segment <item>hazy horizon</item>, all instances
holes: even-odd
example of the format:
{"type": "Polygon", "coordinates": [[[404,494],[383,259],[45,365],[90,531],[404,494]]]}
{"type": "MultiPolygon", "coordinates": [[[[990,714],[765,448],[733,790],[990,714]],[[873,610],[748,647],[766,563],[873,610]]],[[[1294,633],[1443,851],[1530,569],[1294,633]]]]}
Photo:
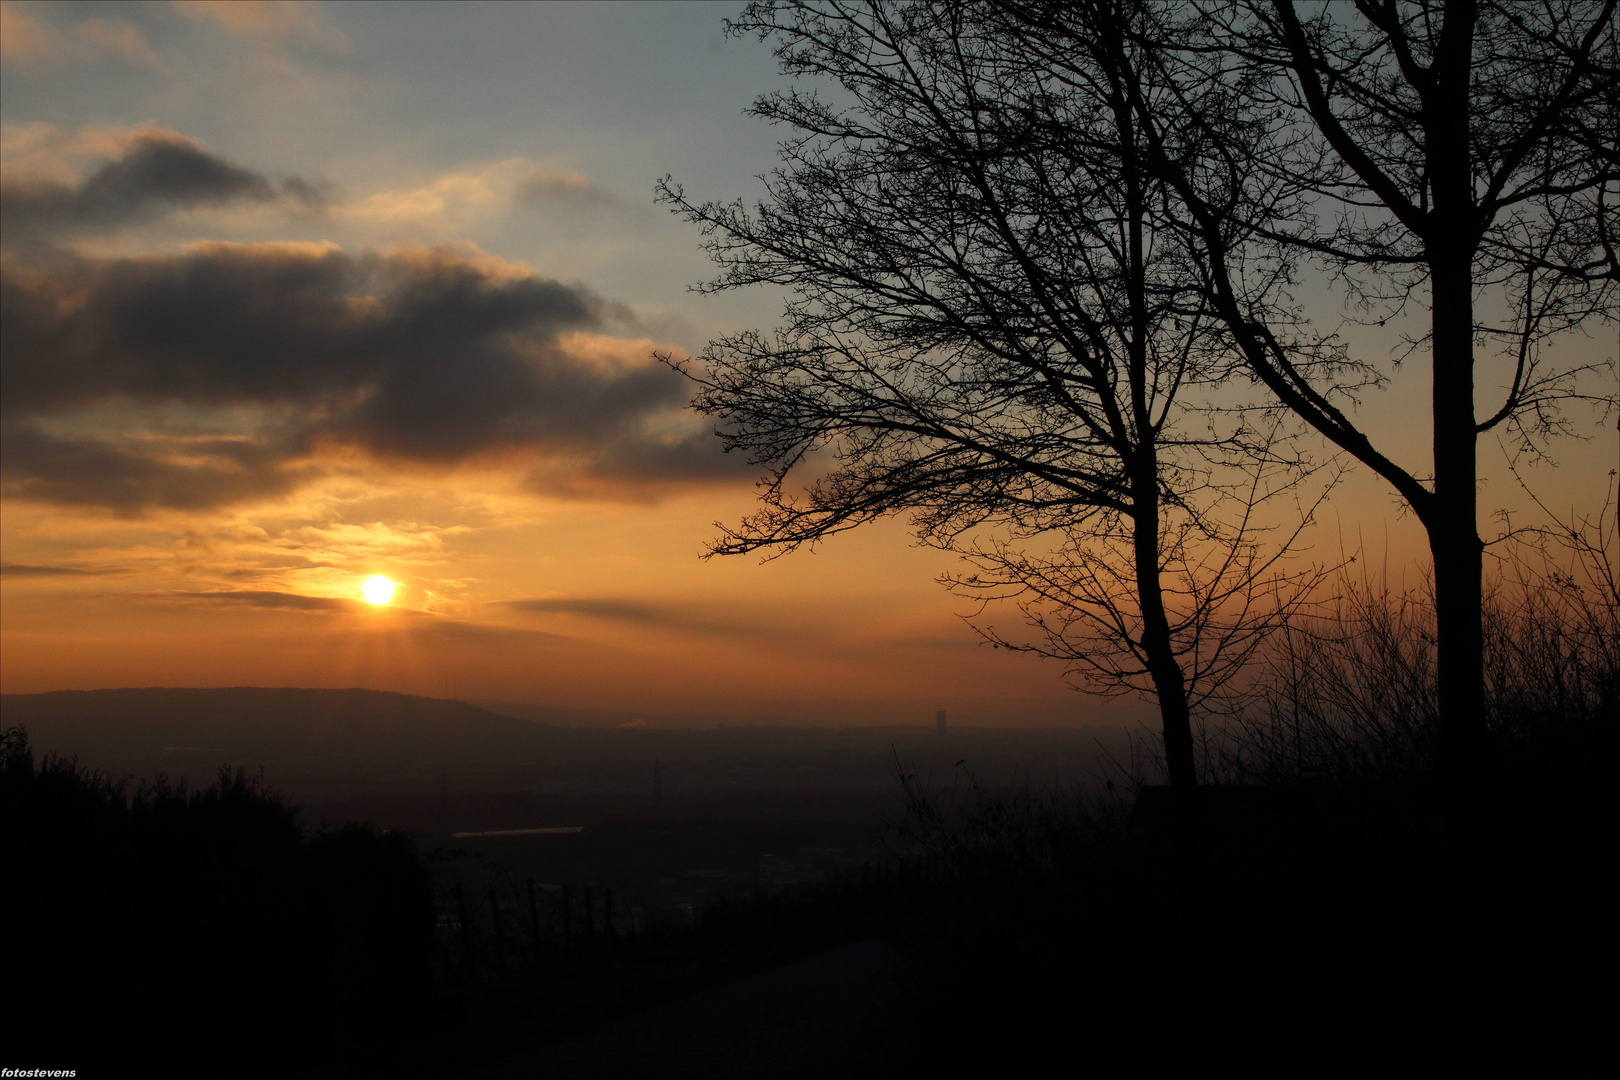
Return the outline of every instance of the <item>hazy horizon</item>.
{"type": "Polygon", "coordinates": [[[837,719],[849,713],[849,703],[785,702],[773,710],[765,707],[731,713],[634,709],[595,709],[555,706],[542,701],[517,701],[494,698],[418,694],[360,686],[284,687],[247,685],[174,686],[140,685],[66,688],[37,691],[0,691],[3,698],[31,698],[77,694],[90,695],[129,692],[236,691],[362,693],[396,694],[406,698],[467,706],[512,719],[531,720],[542,726],[602,730],[644,729],[665,731],[756,728],[818,730],[853,729],[938,731],[938,712],[947,712],[949,732],[983,731],[1118,730],[1152,724],[1152,714],[1130,717],[1127,710],[1116,710],[1120,715],[1104,722],[1080,716],[1064,718],[1068,723],[973,722],[974,714],[935,710],[926,714],[896,711],[886,720],[837,719]]]}

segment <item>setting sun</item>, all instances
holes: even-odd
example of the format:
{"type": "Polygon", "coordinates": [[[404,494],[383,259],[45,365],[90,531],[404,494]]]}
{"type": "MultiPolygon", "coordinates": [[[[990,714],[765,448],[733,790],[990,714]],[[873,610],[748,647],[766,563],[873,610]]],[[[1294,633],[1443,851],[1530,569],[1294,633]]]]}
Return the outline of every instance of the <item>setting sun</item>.
{"type": "Polygon", "coordinates": [[[367,579],[362,587],[363,592],[366,600],[375,605],[383,605],[388,603],[395,593],[396,583],[384,576],[376,575],[367,579]]]}

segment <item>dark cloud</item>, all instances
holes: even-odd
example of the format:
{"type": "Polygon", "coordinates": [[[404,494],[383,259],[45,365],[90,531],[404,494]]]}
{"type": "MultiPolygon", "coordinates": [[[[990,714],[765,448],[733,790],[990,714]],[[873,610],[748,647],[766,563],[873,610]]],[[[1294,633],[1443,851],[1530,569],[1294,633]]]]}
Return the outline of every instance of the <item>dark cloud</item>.
{"type": "Polygon", "coordinates": [[[105,570],[91,570],[51,565],[6,563],[0,565],[0,577],[13,578],[81,576],[91,576],[113,572],[105,570]]]}
{"type": "Polygon", "coordinates": [[[407,632],[419,639],[437,639],[451,641],[473,641],[491,643],[511,642],[527,646],[540,645],[550,646],[569,643],[573,640],[563,635],[527,628],[482,624],[442,618],[429,618],[407,628],[407,632]]]}
{"type": "Polygon", "coordinates": [[[583,287],[540,277],[480,255],[441,248],[353,255],[329,245],[220,243],[177,254],[98,260],[54,252],[6,262],[0,278],[0,472],[9,495],[134,512],[149,506],[196,508],[280,493],[308,479],[313,454],[343,446],[379,458],[436,467],[515,450],[532,458],[530,486],[552,491],[627,497],[677,485],[752,474],[707,435],[650,436],[649,421],[681,408],[688,392],[679,376],[644,359],[578,355],[566,335],[606,327],[612,308],[583,287]],[[211,416],[213,428],[151,430],[162,410],[211,416]]]}
{"type": "MultiPolygon", "coordinates": [[[[340,597],[316,596],[268,590],[223,590],[219,591],[173,591],[144,594],[146,601],[319,613],[338,612],[375,612],[374,606],[361,600],[340,597]]],[[[568,642],[568,637],[542,630],[468,622],[405,608],[390,607],[387,612],[390,621],[380,629],[393,633],[409,634],[414,637],[449,640],[506,641],[546,645],[568,642]]]]}
{"type": "Polygon", "coordinates": [[[224,572],[221,576],[227,579],[239,581],[250,581],[283,574],[288,570],[336,568],[334,563],[298,556],[283,556],[268,559],[258,566],[233,569],[224,572]]]}
{"type": "Polygon", "coordinates": [[[353,611],[363,606],[361,601],[341,598],[314,596],[274,591],[235,590],[212,592],[190,592],[180,591],[158,594],[157,598],[196,603],[210,603],[245,606],[257,608],[277,608],[310,611],[353,611]]]}
{"type": "Polygon", "coordinates": [[[670,612],[657,607],[632,601],[616,599],[554,597],[550,598],[524,599],[505,602],[501,605],[514,610],[528,612],[580,614],[596,617],[659,624],[674,622],[670,612]]]}
{"type": "Polygon", "coordinates": [[[663,628],[727,636],[745,636],[756,639],[777,639],[799,637],[802,632],[800,628],[731,611],[704,609],[703,605],[680,604],[662,605],[615,597],[544,597],[499,602],[497,606],[513,611],[544,614],[573,614],[663,628]]]}
{"type": "Polygon", "coordinates": [[[243,499],[283,494],[312,476],[311,468],[286,465],[281,458],[286,448],[239,440],[165,440],[102,434],[65,437],[44,432],[26,421],[0,420],[0,481],[7,496],[72,505],[101,506],[129,515],[154,506],[182,509],[200,509],[243,499]]]}
{"type": "Polygon", "coordinates": [[[583,204],[611,204],[611,198],[580,174],[538,170],[518,183],[514,193],[515,199],[519,205],[536,207],[549,206],[559,201],[583,204]]]}
{"type": "Polygon", "coordinates": [[[323,202],[323,188],[310,180],[294,179],[279,183],[206,152],[196,142],[171,132],[151,131],[136,136],[118,159],[107,162],[80,184],[0,178],[0,233],[8,243],[62,240],[67,234],[104,230],[157,218],[167,213],[206,205],[288,199],[310,208],[323,202]]]}

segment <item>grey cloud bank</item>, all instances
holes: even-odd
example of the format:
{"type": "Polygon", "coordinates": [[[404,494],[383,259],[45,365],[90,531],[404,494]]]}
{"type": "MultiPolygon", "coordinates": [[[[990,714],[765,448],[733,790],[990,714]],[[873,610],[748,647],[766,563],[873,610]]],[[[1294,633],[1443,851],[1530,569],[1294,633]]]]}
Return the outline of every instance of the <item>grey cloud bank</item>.
{"type": "Polygon", "coordinates": [[[59,241],[70,236],[152,220],[172,211],[237,202],[269,202],[286,199],[311,209],[325,201],[322,185],[297,177],[279,183],[204,151],[196,141],[172,132],[154,130],[136,133],[120,157],[107,162],[81,182],[8,177],[0,181],[0,234],[9,247],[19,243],[59,241]]]}
{"type": "Polygon", "coordinates": [[[404,248],[352,253],[329,243],[199,243],[177,253],[93,258],[50,242],[198,205],[242,201],[314,201],[317,188],[305,180],[276,184],[170,133],[147,132],[79,185],[6,182],[5,231],[41,242],[8,246],[0,288],[0,476],[8,496],[136,513],[153,506],[196,509],[287,492],[321,472],[320,458],[331,450],[418,467],[446,467],[512,453],[527,487],[559,495],[644,498],[670,486],[739,478],[746,470],[705,433],[670,421],[686,401],[680,376],[602,335],[619,320],[618,309],[579,284],[563,283],[465,247],[404,248]],[[189,427],[156,413],[189,410],[189,427]],[[569,336],[578,332],[598,335],[587,348],[569,336]]]}

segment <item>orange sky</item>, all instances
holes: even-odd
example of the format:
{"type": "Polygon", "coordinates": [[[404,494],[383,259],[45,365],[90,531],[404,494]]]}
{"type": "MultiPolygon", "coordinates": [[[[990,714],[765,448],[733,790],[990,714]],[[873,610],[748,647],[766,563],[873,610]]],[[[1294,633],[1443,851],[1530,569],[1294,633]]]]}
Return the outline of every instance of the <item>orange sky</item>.
{"type": "MultiPolygon", "coordinates": [[[[1074,695],[1056,666],[979,646],[934,578],[956,567],[948,556],[912,546],[903,522],[889,522],[764,565],[750,559],[698,560],[716,520],[735,521],[752,505],[749,471],[724,458],[653,351],[695,352],[715,334],[771,324],[781,299],[760,293],[706,300],[684,290],[709,272],[692,232],[650,203],[651,182],[668,172],[715,197],[752,193],[778,134],[738,113],[775,80],[767,49],[717,36],[728,5],[569,9],[319,8],[248,18],[230,6],[122,8],[91,32],[72,8],[6,2],[1,69],[8,321],[5,476],[0,516],[0,689],[9,692],[138,685],[354,686],[735,721],[926,723],[942,707],[961,723],[1077,723],[1141,715],[1141,708],[1074,695]],[[378,573],[401,585],[385,609],[360,602],[360,582],[378,573]]],[[[1353,470],[1308,538],[1309,558],[1359,551],[1398,584],[1422,573],[1422,535],[1379,481],[1353,470]]],[[[1620,455],[1613,422],[1571,413],[1578,435],[1524,476],[1556,511],[1596,509],[1620,455]]],[[[1416,472],[1428,455],[1421,356],[1363,402],[1368,429],[1416,472]]],[[[1494,438],[1481,442],[1483,530],[1496,534],[1495,510],[1530,514],[1494,438]]],[[[1616,356],[1612,324],[1597,337],[1557,345],[1600,362],[1616,356]]],[[[1397,343],[1394,328],[1349,334],[1364,354],[1386,357],[1397,343]]],[[[1501,373],[1483,367],[1481,402],[1501,373]]]]}

